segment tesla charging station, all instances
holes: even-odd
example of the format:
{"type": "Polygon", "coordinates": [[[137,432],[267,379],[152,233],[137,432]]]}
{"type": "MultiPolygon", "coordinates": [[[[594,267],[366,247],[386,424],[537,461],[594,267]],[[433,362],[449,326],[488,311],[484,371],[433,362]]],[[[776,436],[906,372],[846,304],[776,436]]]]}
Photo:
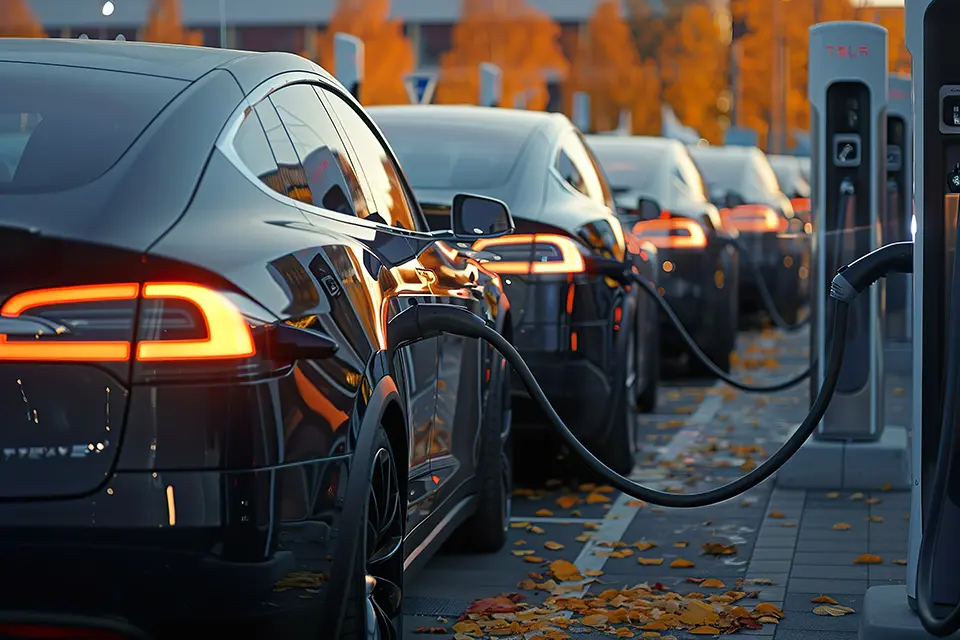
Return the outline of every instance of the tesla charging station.
{"type": "MultiPolygon", "coordinates": [[[[881,246],[880,227],[885,196],[888,81],[887,60],[887,30],[871,23],[840,21],[814,25],[809,32],[809,98],[811,105],[813,249],[811,313],[812,400],[823,381],[833,309],[829,302],[830,283],[838,268],[881,246]]],[[[845,359],[836,392],[814,436],[778,474],[778,485],[786,487],[872,489],[888,484],[905,489],[909,484],[909,463],[906,428],[884,428],[883,393],[883,346],[880,315],[882,294],[880,282],[851,306],[845,359]]]]}
{"type": "Polygon", "coordinates": [[[336,33],[334,37],[334,76],[341,82],[354,98],[359,99],[360,87],[363,80],[364,68],[364,42],[352,35],[341,33],[336,33]]]}
{"type": "MultiPolygon", "coordinates": [[[[913,213],[912,99],[912,84],[909,76],[896,75],[890,77],[887,116],[887,173],[886,194],[887,198],[882,229],[882,238],[884,243],[912,240],[911,222],[913,213]]],[[[886,278],[885,323],[884,329],[886,346],[885,363],[887,369],[907,373],[912,369],[911,343],[913,326],[912,307],[912,274],[891,274],[886,278]]]]}
{"type": "Polygon", "coordinates": [[[497,65],[490,63],[481,63],[479,66],[479,106],[496,107],[500,106],[502,99],[502,74],[501,70],[497,65]]]}
{"type": "MultiPolygon", "coordinates": [[[[916,613],[919,556],[925,520],[933,498],[933,475],[939,453],[946,367],[946,339],[951,290],[960,283],[952,282],[960,181],[960,59],[953,54],[960,29],[960,4],[953,0],[905,0],[907,46],[912,58],[915,204],[916,223],[913,293],[913,403],[911,511],[906,585],[874,586],[866,592],[859,636],[861,640],[916,640],[935,637],[924,630],[916,613]]],[[[946,495],[938,497],[943,507],[940,529],[936,537],[931,599],[944,613],[960,604],[960,527],[960,483],[955,470],[946,487],[946,495]]]]}

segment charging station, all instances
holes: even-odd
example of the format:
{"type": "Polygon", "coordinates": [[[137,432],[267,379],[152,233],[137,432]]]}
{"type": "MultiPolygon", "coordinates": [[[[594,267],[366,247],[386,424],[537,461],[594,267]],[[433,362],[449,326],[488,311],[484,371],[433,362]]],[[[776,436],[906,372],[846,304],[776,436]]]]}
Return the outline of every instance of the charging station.
{"type": "MultiPolygon", "coordinates": [[[[887,29],[873,24],[849,20],[817,24],[809,29],[809,99],[811,103],[812,179],[812,216],[813,220],[811,322],[811,403],[824,379],[826,358],[831,338],[828,328],[833,326],[830,284],[839,267],[879,247],[886,189],[888,72],[887,67],[887,29]]],[[[883,347],[881,321],[882,282],[852,304],[846,340],[846,355],[836,392],[812,439],[777,473],[778,486],[799,488],[872,489],[888,484],[899,488],[909,487],[909,461],[906,428],[885,428],[882,396],[883,382],[883,347]]]]}
{"type": "MultiPolygon", "coordinates": [[[[912,438],[912,470],[910,528],[906,585],[872,586],[865,595],[859,636],[861,640],[917,640],[934,637],[924,629],[917,614],[919,556],[927,514],[934,498],[932,482],[939,452],[946,372],[947,327],[951,292],[956,283],[952,282],[960,185],[960,59],[952,55],[960,28],[960,3],[949,0],[905,0],[906,44],[912,58],[913,95],[915,212],[916,218],[913,294],[913,360],[914,408],[912,438]]],[[[941,496],[943,512],[936,545],[931,599],[937,608],[947,610],[960,605],[960,548],[955,544],[960,535],[960,481],[950,477],[946,496],[941,496]]]]}
{"type": "Polygon", "coordinates": [[[500,107],[502,100],[502,71],[497,65],[490,63],[481,63],[479,66],[479,105],[489,107],[500,107]]]}
{"type": "Polygon", "coordinates": [[[364,50],[364,45],[363,41],[349,34],[341,33],[336,33],[334,37],[334,75],[354,97],[359,100],[360,92],[360,87],[363,81],[365,63],[364,50]]]}
{"type": "MultiPolygon", "coordinates": [[[[882,228],[882,236],[885,243],[912,240],[911,222],[913,213],[912,98],[912,79],[905,75],[894,75],[889,78],[889,94],[887,114],[887,162],[886,205],[882,228]]],[[[912,371],[912,335],[913,331],[912,274],[889,274],[886,279],[886,294],[884,314],[884,366],[889,373],[908,374],[912,371]]]]}

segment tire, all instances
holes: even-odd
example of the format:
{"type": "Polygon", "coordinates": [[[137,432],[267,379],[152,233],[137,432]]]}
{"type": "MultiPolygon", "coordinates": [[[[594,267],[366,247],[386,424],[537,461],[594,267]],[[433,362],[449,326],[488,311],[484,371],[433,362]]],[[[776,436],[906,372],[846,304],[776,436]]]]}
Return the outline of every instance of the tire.
{"type": "Polygon", "coordinates": [[[606,438],[599,442],[595,442],[591,450],[606,466],[621,475],[627,475],[633,470],[635,462],[637,415],[636,406],[637,390],[636,392],[637,378],[635,374],[636,360],[636,331],[629,334],[627,347],[624,352],[625,360],[618,379],[623,388],[616,395],[617,399],[610,417],[610,428],[606,438]]]}
{"type": "Polygon", "coordinates": [[[368,471],[370,478],[368,501],[364,508],[365,531],[359,533],[361,539],[351,579],[347,583],[348,605],[341,629],[341,640],[400,640],[402,636],[403,538],[406,513],[398,479],[396,460],[385,432],[382,426],[377,434],[372,463],[368,471]],[[375,579],[375,585],[368,584],[370,575],[375,579]]]}
{"type": "Polygon", "coordinates": [[[654,322],[653,338],[644,346],[648,353],[646,360],[646,385],[636,398],[637,411],[644,413],[651,413],[655,411],[657,405],[660,370],[660,352],[659,327],[654,322]]]}
{"type": "Polygon", "coordinates": [[[490,400],[484,413],[477,470],[478,498],[477,511],[455,532],[453,543],[467,553],[494,553],[501,550],[507,541],[511,508],[513,462],[511,428],[512,417],[511,402],[511,380],[506,361],[497,353],[499,363],[495,363],[498,373],[491,388],[490,400]]]}

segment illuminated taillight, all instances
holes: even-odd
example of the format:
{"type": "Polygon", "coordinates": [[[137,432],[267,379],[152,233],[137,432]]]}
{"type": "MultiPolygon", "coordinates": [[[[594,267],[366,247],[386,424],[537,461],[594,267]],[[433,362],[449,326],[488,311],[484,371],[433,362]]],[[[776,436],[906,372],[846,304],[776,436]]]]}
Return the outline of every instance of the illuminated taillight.
{"type": "Polygon", "coordinates": [[[734,229],[740,232],[771,232],[786,231],[788,222],[773,209],[764,205],[743,205],[719,211],[725,229],[734,229]]]}
{"type": "Polygon", "coordinates": [[[696,221],[685,218],[672,217],[668,219],[661,219],[638,222],[633,228],[633,233],[638,237],[660,249],[680,249],[703,248],[707,246],[707,239],[704,230],[696,221]]]}
{"type": "Polygon", "coordinates": [[[563,274],[583,272],[585,268],[584,259],[576,243],[568,237],[551,234],[522,234],[502,237],[476,240],[472,248],[477,251],[489,250],[499,256],[500,260],[485,262],[483,267],[500,274],[563,274]]]}
{"type": "Polygon", "coordinates": [[[809,212],[811,209],[811,198],[795,198],[790,201],[793,208],[796,213],[805,212],[809,212]]]}
{"type": "Polygon", "coordinates": [[[134,352],[138,361],[151,362],[248,358],[256,353],[251,328],[235,305],[223,294],[200,285],[188,283],[121,283],[77,286],[32,290],[13,295],[0,308],[2,318],[43,321],[51,330],[11,335],[0,333],[0,361],[67,362],[116,362],[128,360],[134,352]],[[132,334],[136,325],[138,329],[136,337],[132,334]]]}

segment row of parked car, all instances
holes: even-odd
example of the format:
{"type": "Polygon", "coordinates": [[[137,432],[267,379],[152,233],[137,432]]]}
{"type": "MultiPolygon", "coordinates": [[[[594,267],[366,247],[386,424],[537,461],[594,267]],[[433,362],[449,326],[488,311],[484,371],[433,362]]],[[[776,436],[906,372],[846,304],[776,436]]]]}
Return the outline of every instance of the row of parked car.
{"type": "Polygon", "coordinates": [[[361,107],[328,72],[298,56],[122,42],[0,39],[0,259],[4,263],[0,312],[0,410],[6,425],[0,440],[0,553],[8,579],[2,624],[29,621],[32,635],[130,638],[212,629],[213,636],[399,638],[404,578],[451,537],[471,552],[502,548],[509,523],[515,428],[543,429],[512,420],[529,398],[492,346],[443,332],[400,346],[391,323],[412,306],[439,302],[464,308],[513,341],[565,421],[607,465],[624,474],[634,467],[636,413],[655,409],[661,356],[683,351],[648,294],[617,275],[632,269],[655,282],[707,353],[727,370],[746,293],[743,260],[731,238],[747,243],[784,309],[800,309],[804,294],[800,221],[758,149],[687,148],[667,139],[585,137],[564,115],[463,106],[361,107]],[[38,566],[71,566],[52,586],[38,566]]]}

